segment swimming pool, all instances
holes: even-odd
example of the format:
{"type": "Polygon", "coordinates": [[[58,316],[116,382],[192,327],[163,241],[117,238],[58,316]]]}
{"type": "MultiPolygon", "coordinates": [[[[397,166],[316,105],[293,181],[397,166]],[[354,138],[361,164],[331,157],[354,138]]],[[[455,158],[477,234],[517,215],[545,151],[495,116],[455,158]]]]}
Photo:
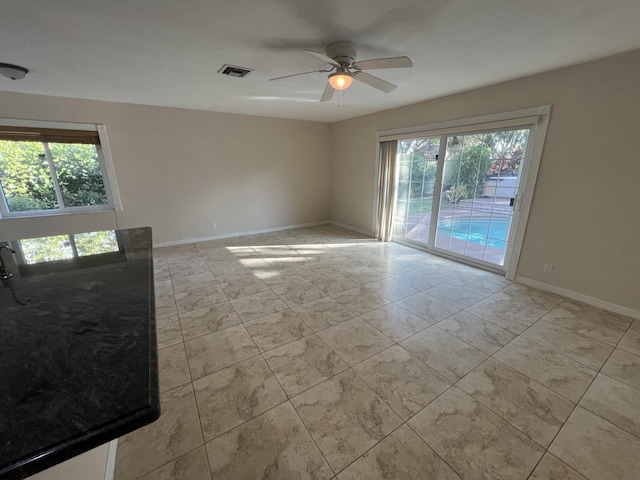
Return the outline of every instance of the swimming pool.
{"type": "Polygon", "coordinates": [[[468,241],[482,245],[486,245],[499,248],[505,248],[509,229],[510,219],[474,219],[466,218],[462,219],[443,220],[438,223],[438,230],[455,238],[468,241]]]}

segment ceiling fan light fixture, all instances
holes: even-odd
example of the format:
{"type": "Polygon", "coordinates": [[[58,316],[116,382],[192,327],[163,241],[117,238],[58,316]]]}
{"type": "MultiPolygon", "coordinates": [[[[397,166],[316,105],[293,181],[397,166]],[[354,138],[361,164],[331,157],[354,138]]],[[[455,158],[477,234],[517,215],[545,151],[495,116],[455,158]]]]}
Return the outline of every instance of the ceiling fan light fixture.
{"type": "Polygon", "coordinates": [[[328,76],[328,81],[332,88],[339,91],[347,89],[351,85],[353,81],[353,76],[348,72],[340,70],[328,76]]]}

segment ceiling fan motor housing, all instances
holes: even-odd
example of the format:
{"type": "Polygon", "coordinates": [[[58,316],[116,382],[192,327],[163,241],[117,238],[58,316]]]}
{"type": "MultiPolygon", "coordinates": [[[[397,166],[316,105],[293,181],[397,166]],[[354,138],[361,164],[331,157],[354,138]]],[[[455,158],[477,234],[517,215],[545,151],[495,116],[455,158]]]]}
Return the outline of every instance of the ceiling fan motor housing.
{"type": "Polygon", "coordinates": [[[326,55],[334,60],[344,67],[351,67],[356,58],[357,50],[356,45],[350,42],[338,42],[328,45],[325,50],[326,55]]]}

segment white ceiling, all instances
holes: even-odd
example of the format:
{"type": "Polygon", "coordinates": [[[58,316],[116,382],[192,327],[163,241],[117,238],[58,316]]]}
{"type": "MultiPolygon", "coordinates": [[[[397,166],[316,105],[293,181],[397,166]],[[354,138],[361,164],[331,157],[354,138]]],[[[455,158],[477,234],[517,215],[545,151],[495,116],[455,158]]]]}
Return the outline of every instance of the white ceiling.
{"type": "Polygon", "coordinates": [[[332,122],[424,100],[640,48],[640,0],[15,0],[0,0],[0,63],[15,63],[31,70],[24,80],[12,81],[0,76],[0,90],[18,92],[332,122]],[[337,102],[318,103],[327,75],[318,73],[269,83],[268,78],[326,67],[322,62],[302,52],[304,48],[322,51],[326,44],[344,39],[359,45],[358,60],[407,54],[415,63],[412,69],[380,70],[373,73],[399,86],[388,95],[356,81],[337,102]],[[225,63],[252,68],[254,72],[240,80],[215,73],[225,63]]]}

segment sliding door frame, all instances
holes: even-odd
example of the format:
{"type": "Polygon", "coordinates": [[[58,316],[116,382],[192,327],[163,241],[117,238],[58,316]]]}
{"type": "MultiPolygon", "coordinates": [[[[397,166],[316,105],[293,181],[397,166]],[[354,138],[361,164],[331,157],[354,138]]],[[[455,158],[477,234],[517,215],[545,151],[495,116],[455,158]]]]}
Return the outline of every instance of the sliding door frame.
{"type": "MultiPolygon", "coordinates": [[[[399,140],[420,137],[433,137],[517,127],[526,127],[530,128],[527,150],[522,169],[512,228],[514,232],[512,240],[508,244],[505,256],[506,279],[515,280],[518,264],[530,211],[536,181],[543,150],[551,109],[550,105],[543,106],[449,121],[390,130],[381,131],[377,133],[376,153],[379,153],[380,141],[399,140]]],[[[441,177],[446,146],[441,140],[436,180],[435,193],[441,189],[441,177]]],[[[444,254],[464,262],[494,271],[500,271],[485,262],[480,262],[457,255],[444,254]]],[[[374,226],[378,205],[378,187],[376,187],[374,202],[374,226]]],[[[377,158],[376,185],[380,184],[380,159],[378,154],[377,158]]],[[[435,227],[430,233],[429,244],[434,244],[432,236],[435,236],[435,227]]],[[[438,206],[434,204],[432,208],[432,221],[438,206]]],[[[445,254],[439,250],[428,249],[430,253],[445,254]]],[[[434,194],[434,201],[439,204],[439,197],[434,194]]]]}

